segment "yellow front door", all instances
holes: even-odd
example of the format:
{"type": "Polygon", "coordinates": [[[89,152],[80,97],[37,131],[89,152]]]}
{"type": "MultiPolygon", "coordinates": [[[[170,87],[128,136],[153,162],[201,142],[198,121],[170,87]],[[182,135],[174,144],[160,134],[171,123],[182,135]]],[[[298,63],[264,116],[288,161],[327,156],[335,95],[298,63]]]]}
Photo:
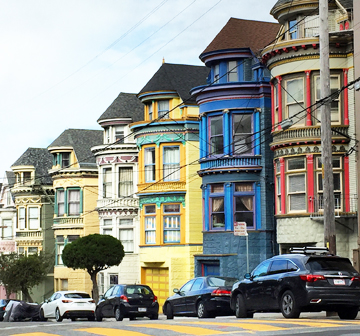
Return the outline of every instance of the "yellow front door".
{"type": "Polygon", "coordinates": [[[160,310],[159,312],[162,312],[162,307],[165,301],[169,295],[169,272],[168,268],[143,268],[143,273],[144,278],[142,282],[151,287],[158,299],[160,310]]]}

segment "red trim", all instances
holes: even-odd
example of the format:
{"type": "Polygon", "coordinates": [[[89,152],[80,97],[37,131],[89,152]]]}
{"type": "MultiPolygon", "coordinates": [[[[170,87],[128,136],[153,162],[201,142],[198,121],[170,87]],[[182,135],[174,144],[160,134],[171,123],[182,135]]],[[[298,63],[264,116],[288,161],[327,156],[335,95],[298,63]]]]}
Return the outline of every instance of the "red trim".
{"type": "Polygon", "coordinates": [[[286,196],[285,177],[285,162],[284,158],[280,158],[280,174],[281,192],[281,213],[284,214],[286,213],[286,196]]]}
{"type": "Polygon", "coordinates": [[[314,211],[314,159],[313,154],[308,154],[307,156],[306,154],[307,162],[307,184],[308,202],[308,211],[311,213],[315,212],[314,211]]]}
{"type": "Polygon", "coordinates": [[[272,102],[271,107],[272,129],[272,133],[274,130],[275,120],[275,116],[274,112],[275,108],[274,95],[274,86],[273,82],[270,82],[271,88],[271,102],[272,102]]]}
{"type": "Polygon", "coordinates": [[[344,199],[345,205],[345,212],[350,212],[350,198],[349,171],[349,158],[350,157],[346,156],[344,158],[344,189],[345,195],[344,199]]]}
{"type": "Polygon", "coordinates": [[[311,103],[311,77],[310,79],[311,70],[307,70],[306,72],[305,70],[306,76],[306,93],[307,111],[306,126],[310,126],[312,125],[311,112],[311,107],[310,109],[311,103]]]}
{"type": "Polygon", "coordinates": [[[274,187],[275,193],[275,203],[274,201],[275,205],[275,214],[278,214],[278,192],[277,188],[278,188],[277,184],[276,165],[276,161],[274,161],[274,183],[275,189],[274,187]]]}
{"type": "MultiPolygon", "coordinates": [[[[344,91],[344,125],[349,125],[349,112],[348,93],[348,88],[345,88],[344,91]]],[[[347,86],[348,84],[348,69],[343,69],[344,79],[344,86],[347,86]]]]}
{"type": "Polygon", "coordinates": [[[281,128],[280,123],[281,123],[283,119],[282,102],[282,88],[281,83],[282,77],[280,76],[276,77],[276,78],[278,82],[278,87],[277,91],[278,99],[278,122],[279,124],[278,129],[280,130],[281,128]]]}

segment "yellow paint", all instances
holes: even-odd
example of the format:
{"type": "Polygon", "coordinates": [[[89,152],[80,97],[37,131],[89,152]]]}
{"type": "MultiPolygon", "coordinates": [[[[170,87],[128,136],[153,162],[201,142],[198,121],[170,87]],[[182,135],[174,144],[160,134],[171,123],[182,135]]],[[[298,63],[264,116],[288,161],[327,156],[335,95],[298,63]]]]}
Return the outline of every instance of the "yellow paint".
{"type": "Polygon", "coordinates": [[[183,322],[186,324],[202,324],[206,326],[228,326],[245,329],[245,330],[258,331],[275,331],[286,330],[289,328],[286,328],[274,326],[267,324],[245,323],[240,322],[238,323],[224,323],[218,322],[220,323],[214,322],[183,322]]]}
{"type": "Polygon", "coordinates": [[[94,334],[108,336],[120,336],[118,335],[125,336],[140,336],[149,335],[142,333],[138,332],[119,329],[101,328],[87,328],[85,329],[75,329],[75,331],[81,331],[94,334]]]}
{"type": "Polygon", "coordinates": [[[10,335],[13,336],[50,336],[48,335],[55,336],[59,336],[58,334],[54,334],[39,332],[35,332],[31,333],[27,333],[15,334],[10,335]]]}
{"type": "Polygon", "coordinates": [[[130,326],[137,327],[152,328],[156,329],[165,330],[169,330],[177,332],[182,333],[193,335],[212,335],[227,334],[222,332],[214,330],[206,329],[197,327],[173,325],[148,324],[138,324],[136,325],[132,325],[130,326]]]}

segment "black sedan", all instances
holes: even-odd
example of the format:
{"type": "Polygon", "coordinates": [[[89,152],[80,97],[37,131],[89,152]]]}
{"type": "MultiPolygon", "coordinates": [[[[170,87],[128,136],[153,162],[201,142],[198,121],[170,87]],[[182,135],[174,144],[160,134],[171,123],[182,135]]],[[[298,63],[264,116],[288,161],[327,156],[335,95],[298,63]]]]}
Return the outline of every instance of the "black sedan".
{"type": "Polygon", "coordinates": [[[102,296],[97,304],[95,312],[95,317],[97,321],[102,321],[103,318],[115,317],[116,321],[121,321],[126,317],[133,321],[137,317],[147,317],[153,320],[158,319],[158,314],[159,306],[156,295],[155,295],[150,287],[146,285],[123,285],[119,284],[112,287],[102,296]]]}
{"type": "Polygon", "coordinates": [[[238,280],[234,278],[213,276],[195,278],[189,281],[179,289],[172,290],[175,294],[166,300],[163,306],[163,312],[167,317],[167,319],[172,319],[176,316],[197,316],[200,318],[212,318],[218,316],[233,315],[234,311],[230,307],[230,297],[232,285],[238,280]]]}

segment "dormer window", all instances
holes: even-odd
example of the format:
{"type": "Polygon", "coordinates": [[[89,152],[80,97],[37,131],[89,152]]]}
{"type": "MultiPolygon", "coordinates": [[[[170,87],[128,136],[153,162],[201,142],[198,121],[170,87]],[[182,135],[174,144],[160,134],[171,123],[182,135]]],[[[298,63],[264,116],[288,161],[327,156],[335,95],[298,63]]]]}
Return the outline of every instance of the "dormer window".
{"type": "Polygon", "coordinates": [[[238,80],[238,68],[237,61],[229,61],[228,64],[228,82],[237,82],[238,80]]]}
{"type": "Polygon", "coordinates": [[[169,113],[168,115],[169,109],[169,101],[167,100],[162,100],[158,102],[158,118],[161,119],[169,118],[169,113]]]}
{"type": "Polygon", "coordinates": [[[253,60],[250,58],[248,58],[243,61],[243,77],[244,81],[252,81],[253,79],[253,69],[252,71],[253,60]]]}
{"type": "Polygon", "coordinates": [[[61,153],[61,168],[66,168],[70,166],[70,153],[68,152],[63,152],[65,153],[61,153]]]}
{"type": "Polygon", "coordinates": [[[31,172],[23,172],[23,183],[31,182],[31,172]]]}
{"type": "Polygon", "coordinates": [[[111,142],[110,133],[110,129],[108,126],[106,129],[105,127],[104,134],[104,141],[107,145],[108,144],[111,142]]]}
{"type": "Polygon", "coordinates": [[[153,107],[152,103],[148,103],[150,104],[147,104],[148,110],[148,114],[149,120],[152,120],[153,118],[153,107]]]}
{"type": "Polygon", "coordinates": [[[115,127],[115,141],[113,141],[119,144],[120,143],[124,143],[124,127],[122,126],[119,126],[115,127]]]}
{"type": "Polygon", "coordinates": [[[289,39],[297,39],[298,37],[297,24],[297,20],[291,20],[293,21],[289,21],[289,39]]]}
{"type": "Polygon", "coordinates": [[[220,72],[220,68],[219,64],[216,64],[214,67],[214,84],[219,83],[220,74],[219,70],[220,72]]]}

